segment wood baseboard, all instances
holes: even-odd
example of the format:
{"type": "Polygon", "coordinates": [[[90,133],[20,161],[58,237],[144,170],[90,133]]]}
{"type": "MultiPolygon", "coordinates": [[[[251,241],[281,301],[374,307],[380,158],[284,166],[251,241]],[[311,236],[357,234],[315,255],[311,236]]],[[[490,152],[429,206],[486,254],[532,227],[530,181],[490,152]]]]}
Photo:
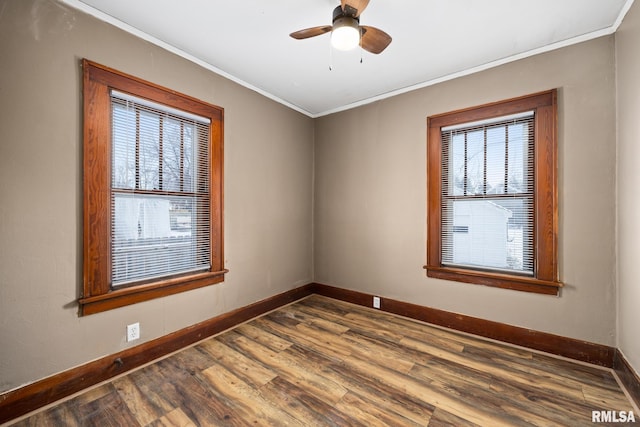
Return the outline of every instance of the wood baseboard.
{"type": "Polygon", "coordinates": [[[613,366],[613,368],[631,397],[640,408],[640,378],[637,373],[633,370],[631,366],[619,349],[616,349],[613,366]]]}
{"type": "Polygon", "coordinates": [[[224,314],[156,339],[102,358],[78,367],[54,375],[0,395],[0,424],[16,418],[94,385],[136,368],[251,319],[311,294],[310,285],[300,287],[224,314]]]}
{"type": "MultiPolygon", "coordinates": [[[[380,310],[456,330],[561,356],[606,367],[613,368],[615,348],[524,328],[454,313],[382,297],[380,310]]],[[[316,283],[312,283],[311,288],[313,293],[368,307],[372,306],[372,295],[316,283]]]]}

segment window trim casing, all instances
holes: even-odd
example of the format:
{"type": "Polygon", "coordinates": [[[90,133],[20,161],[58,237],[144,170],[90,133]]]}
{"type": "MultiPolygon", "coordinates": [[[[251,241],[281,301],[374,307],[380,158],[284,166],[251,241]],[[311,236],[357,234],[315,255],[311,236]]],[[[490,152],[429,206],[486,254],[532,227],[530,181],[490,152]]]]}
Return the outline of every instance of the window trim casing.
{"type": "Polygon", "coordinates": [[[557,141],[557,89],[534,94],[427,117],[427,263],[425,267],[428,277],[557,296],[563,284],[558,277],[557,245],[558,237],[557,141]],[[441,195],[442,175],[441,165],[442,153],[441,128],[445,127],[513,114],[531,110],[535,111],[534,198],[534,273],[532,277],[462,268],[449,267],[442,265],[441,258],[442,251],[441,230],[442,225],[441,208],[442,199],[441,195]]]}
{"type": "Polygon", "coordinates": [[[83,252],[83,282],[82,293],[78,301],[81,315],[92,314],[222,282],[227,271],[224,267],[223,214],[223,158],[223,109],[191,97],[90,61],[83,59],[83,252]],[[111,188],[111,109],[110,92],[111,88],[210,119],[210,174],[209,178],[210,200],[210,271],[165,278],[153,282],[113,290],[110,283],[111,270],[111,221],[110,210],[111,188]]]}

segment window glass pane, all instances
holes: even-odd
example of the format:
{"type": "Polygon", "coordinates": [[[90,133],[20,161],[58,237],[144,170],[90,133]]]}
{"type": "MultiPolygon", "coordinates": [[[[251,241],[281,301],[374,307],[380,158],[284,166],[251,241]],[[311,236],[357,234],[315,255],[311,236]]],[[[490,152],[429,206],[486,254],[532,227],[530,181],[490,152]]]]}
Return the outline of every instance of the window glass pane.
{"type": "Polygon", "coordinates": [[[511,215],[507,223],[507,234],[508,268],[531,274],[533,274],[533,261],[534,257],[533,250],[533,223],[534,219],[533,204],[533,196],[510,198],[503,198],[495,201],[496,204],[508,210],[511,215]]]}
{"type": "Polygon", "coordinates": [[[529,123],[519,123],[508,126],[509,136],[509,144],[508,163],[509,167],[508,184],[508,193],[522,193],[530,191],[529,183],[533,181],[528,175],[528,170],[527,166],[528,160],[528,150],[529,138],[534,136],[529,134],[529,123]]]}
{"type": "Polygon", "coordinates": [[[139,116],[139,146],[140,144],[139,153],[140,158],[139,161],[140,189],[150,190],[154,190],[160,189],[159,182],[159,127],[160,119],[157,114],[153,114],[145,111],[140,111],[139,116]]]}
{"type": "Polygon", "coordinates": [[[445,235],[443,241],[443,264],[450,265],[500,270],[508,270],[531,274],[533,268],[531,248],[532,230],[529,220],[532,214],[532,202],[527,199],[508,198],[503,199],[450,200],[446,209],[451,213],[444,222],[445,235]]]}
{"type": "Polygon", "coordinates": [[[480,131],[467,132],[467,162],[466,166],[467,182],[466,194],[483,194],[484,190],[484,133],[481,129],[480,131]]]}
{"type": "Polygon", "coordinates": [[[200,229],[204,224],[198,222],[198,207],[199,203],[195,197],[186,197],[120,194],[114,194],[112,212],[114,226],[112,240],[112,282],[115,287],[139,280],[166,276],[190,271],[205,270],[209,267],[209,246],[200,241],[204,232],[208,235],[208,228],[200,229]]]}
{"type": "Polygon", "coordinates": [[[174,119],[166,118],[163,123],[163,189],[170,191],[181,191],[181,156],[183,149],[183,140],[181,127],[181,123],[174,119]]]}
{"type": "Polygon", "coordinates": [[[487,194],[505,194],[504,184],[505,176],[505,161],[506,147],[505,126],[495,126],[487,129],[487,194]]]}
{"type": "MultiPolygon", "coordinates": [[[[201,131],[199,126],[185,123],[184,127],[183,172],[183,191],[192,192],[196,192],[195,183],[196,166],[198,162],[194,161],[194,149],[198,136],[201,135],[205,138],[207,137],[206,133],[201,131]]],[[[201,146],[206,146],[207,142],[206,139],[204,140],[201,146]]]]}
{"type": "Polygon", "coordinates": [[[449,194],[456,195],[464,195],[465,163],[465,140],[463,134],[455,134],[450,137],[449,151],[448,152],[450,157],[449,161],[450,163],[448,172],[449,174],[449,194]]]}
{"type": "Polygon", "coordinates": [[[127,188],[131,189],[135,188],[135,153],[136,149],[135,120],[136,114],[135,109],[114,103],[112,111],[113,164],[112,169],[112,185],[117,188],[127,188]]]}

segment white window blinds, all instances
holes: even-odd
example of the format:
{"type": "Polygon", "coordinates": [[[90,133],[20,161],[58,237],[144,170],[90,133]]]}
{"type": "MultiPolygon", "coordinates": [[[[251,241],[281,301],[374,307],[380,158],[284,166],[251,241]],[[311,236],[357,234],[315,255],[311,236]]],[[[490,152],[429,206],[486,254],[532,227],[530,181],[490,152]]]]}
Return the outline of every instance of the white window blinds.
{"type": "Polygon", "coordinates": [[[442,264],[452,266],[533,275],[534,268],[534,112],[528,112],[515,115],[443,128],[441,132],[442,144],[442,223],[441,228],[442,264]]]}
{"type": "Polygon", "coordinates": [[[111,285],[115,287],[192,272],[209,270],[210,264],[209,124],[207,119],[118,92],[111,91],[112,128],[111,213],[111,285]]]}

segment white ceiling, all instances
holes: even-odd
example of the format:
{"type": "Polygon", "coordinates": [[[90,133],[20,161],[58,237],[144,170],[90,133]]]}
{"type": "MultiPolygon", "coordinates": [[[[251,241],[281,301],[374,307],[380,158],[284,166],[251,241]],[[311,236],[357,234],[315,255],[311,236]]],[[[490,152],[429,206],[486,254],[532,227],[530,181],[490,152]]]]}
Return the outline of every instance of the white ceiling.
{"type": "Polygon", "coordinates": [[[332,11],[341,1],[334,0],[62,0],[66,3],[146,39],[312,117],[317,117],[532,55],[615,32],[634,0],[372,0],[361,16],[361,24],[380,28],[392,36],[393,40],[389,47],[378,56],[359,49],[347,53],[330,50],[330,34],[303,40],[293,40],[288,33],[309,27],[331,24],[332,11]]]}

